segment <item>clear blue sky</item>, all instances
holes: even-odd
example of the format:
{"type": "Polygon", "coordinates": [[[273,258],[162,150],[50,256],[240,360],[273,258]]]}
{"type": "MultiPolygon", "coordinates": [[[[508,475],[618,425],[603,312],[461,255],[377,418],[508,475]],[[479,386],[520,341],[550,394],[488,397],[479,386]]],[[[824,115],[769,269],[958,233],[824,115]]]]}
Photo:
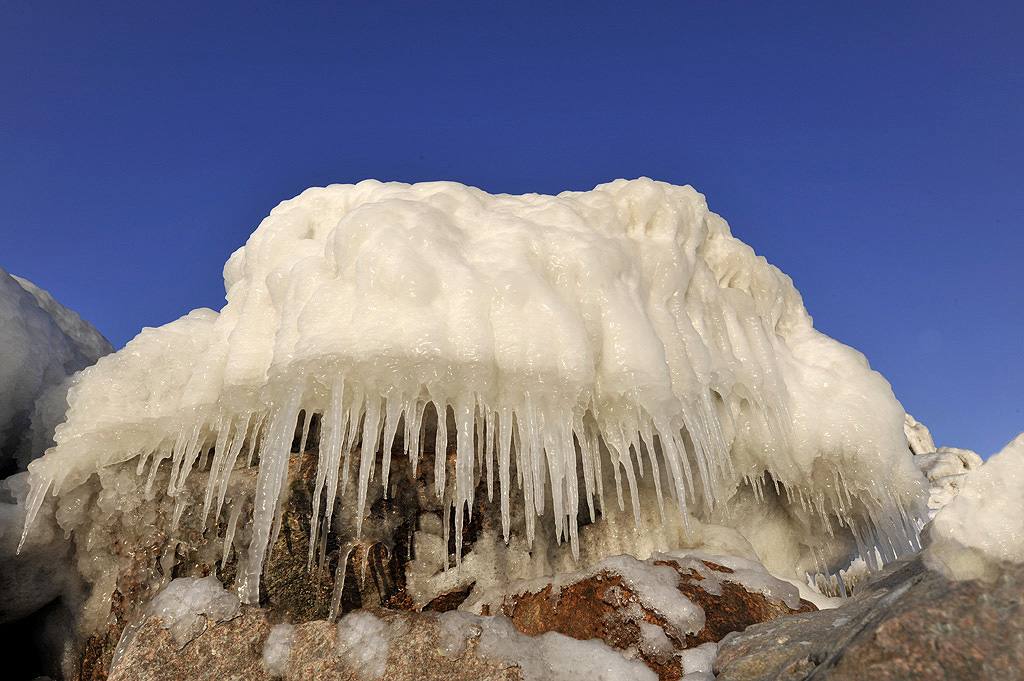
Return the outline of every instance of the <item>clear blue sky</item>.
{"type": "Polygon", "coordinates": [[[627,3],[267,3],[33,2],[3,0],[0,4],[0,266],[34,281],[91,322],[119,348],[144,326],[164,324],[196,307],[222,307],[221,266],[275,204],[309,186],[365,179],[414,181],[452,179],[495,192],[556,192],[639,175],[697,187],[738,236],[793,278],[820,330],[861,350],[890,381],[905,408],[930,427],[937,443],[972,448],[987,457],[1024,427],[1024,6],[1018,2],[627,3]]]}

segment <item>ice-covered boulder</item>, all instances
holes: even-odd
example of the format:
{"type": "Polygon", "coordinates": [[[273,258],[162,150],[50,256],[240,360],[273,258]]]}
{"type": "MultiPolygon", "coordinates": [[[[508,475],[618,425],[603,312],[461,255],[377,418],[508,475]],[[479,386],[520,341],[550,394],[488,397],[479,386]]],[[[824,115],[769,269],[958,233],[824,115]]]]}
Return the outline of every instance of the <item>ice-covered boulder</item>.
{"type": "MultiPolygon", "coordinates": [[[[67,421],[55,432],[56,446],[32,465],[31,514],[49,492],[69,496],[98,470],[101,484],[151,488],[158,471],[170,471],[166,492],[177,520],[184,514],[216,517],[240,470],[256,472],[240,586],[245,602],[257,602],[260,574],[276,530],[292,448],[315,424],[319,433],[317,478],[311,501],[311,561],[320,537],[330,530],[362,535],[369,501],[389,491],[393,444],[417,466],[430,466],[434,492],[450,510],[455,562],[480,481],[501,509],[503,533],[533,539],[541,532],[579,552],[581,522],[621,513],[616,532],[626,542],[640,524],[660,526],[669,545],[689,542],[689,527],[730,526],[729,542],[754,553],[773,571],[794,576],[841,567],[854,552],[891,558],[914,549],[926,485],[907,448],[902,406],[860,353],[817,332],[791,280],[737,239],[695,190],[642,179],[557,195],[493,195],[455,183],[385,184],[373,181],[311,189],[275,208],[224,267],[227,304],[220,312],[202,309],[160,328],[143,330],[127,347],[72,378],[67,421]],[[204,475],[202,501],[192,501],[187,480],[197,469],[204,475]]],[[[105,520],[78,512],[66,516],[69,531],[105,520]]]]}
{"type": "Polygon", "coordinates": [[[1002,450],[988,459],[984,464],[966,474],[961,492],[937,513],[926,530],[929,545],[927,554],[940,567],[947,570],[958,579],[991,578],[998,575],[1001,564],[1024,564],[1024,433],[1021,433],[1002,450]]]}
{"type": "MultiPolygon", "coordinates": [[[[27,433],[34,405],[45,390],[59,384],[68,376],[92,364],[100,357],[113,351],[113,347],[86,321],[54,300],[50,294],[31,283],[0,269],[0,469],[9,468],[18,448],[22,467],[30,458],[43,452],[32,452],[27,433]]],[[[49,433],[40,433],[43,443],[49,433]]],[[[53,400],[61,401],[63,396],[55,396],[53,400]]]]}

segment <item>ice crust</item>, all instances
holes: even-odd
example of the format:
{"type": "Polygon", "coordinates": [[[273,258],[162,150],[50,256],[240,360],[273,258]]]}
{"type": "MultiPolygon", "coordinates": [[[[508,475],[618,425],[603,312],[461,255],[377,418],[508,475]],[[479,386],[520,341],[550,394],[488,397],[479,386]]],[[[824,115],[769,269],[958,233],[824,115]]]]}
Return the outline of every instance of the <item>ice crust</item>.
{"type": "MultiPolygon", "coordinates": [[[[55,301],[50,294],[24,279],[11,275],[0,267],[0,459],[13,455],[28,431],[30,417],[37,398],[47,389],[60,384],[66,376],[94,363],[98,358],[113,351],[113,347],[87,322],[55,301]]],[[[20,455],[24,465],[31,456],[31,451],[20,455]]]]}
{"type": "Polygon", "coordinates": [[[985,463],[966,474],[961,492],[937,512],[927,529],[929,545],[927,555],[937,560],[958,579],[988,578],[997,574],[999,563],[1024,563],[1024,431],[1002,450],[988,459],[985,463]]]}
{"type": "MultiPolygon", "coordinates": [[[[336,500],[353,478],[354,535],[359,535],[371,481],[387,490],[392,443],[399,442],[415,464],[428,441],[435,443],[434,489],[454,513],[456,543],[481,479],[500,504],[507,539],[511,504],[523,504],[526,536],[533,540],[537,516],[548,515],[557,537],[578,553],[577,515],[627,505],[639,523],[642,499],[654,498],[660,518],[730,516],[729,504],[743,497],[751,510],[768,496],[778,503],[772,532],[790,532],[782,571],[794,574],[848,558],[852,547],[888,559],[915,548],[926,482],[910,460],[903,413],[888,384],[858,352],[816,331],[791,280],[737,239],[696,190],[643,179],[557,195],[493,195],[455,183],[383,184],[375,181],[310,189],[276,207],[224,267],[227,303],[220,313],[202,308],[160,328],[146,328],[126,347],[72,378],[67,419],[55,432],[56,446],[33,464],[28,524],[48,491],[64,495],[97,471],[131,461],[151,483],[161,463],[172,468],[167,494],[178,497],[201,454],[210,471],[202,514],[218,516],[232,471],[258,460],[251,540],[240,587],[244,602],[258,602],[258,581],[282,498],[293,437],[307,430],[311,413],[321,415],[312,543],[331,529],[336,500]]],[[[777,551],[778,536],[762,532],[750,542],[759,553],[777,551]]],[[[756,511],[740,510],[756,531],[756,511]]]]}

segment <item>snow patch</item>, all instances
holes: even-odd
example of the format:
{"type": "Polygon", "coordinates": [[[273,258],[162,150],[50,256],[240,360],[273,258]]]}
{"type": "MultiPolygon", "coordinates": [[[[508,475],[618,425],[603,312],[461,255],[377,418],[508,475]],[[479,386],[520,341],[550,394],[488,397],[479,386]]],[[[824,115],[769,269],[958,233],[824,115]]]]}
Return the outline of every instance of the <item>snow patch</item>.
{"type": "Polygon", "coordinates": [[[504,662],[509,666],[519,666],[524,681],[547,681],[552,678],[568,681],[654,681],[658,676],[640,661],[627,659],[602,641],[595,639],[581,641],[552,631],[532,638],[516,630],[511,620],[503,616],[482,616],[460,611],[452,611],[438,615],[442,632],[441,654],[456,660],[465,653],[468,638],[478,638],[477,650],[481,657],[504,662]]]}

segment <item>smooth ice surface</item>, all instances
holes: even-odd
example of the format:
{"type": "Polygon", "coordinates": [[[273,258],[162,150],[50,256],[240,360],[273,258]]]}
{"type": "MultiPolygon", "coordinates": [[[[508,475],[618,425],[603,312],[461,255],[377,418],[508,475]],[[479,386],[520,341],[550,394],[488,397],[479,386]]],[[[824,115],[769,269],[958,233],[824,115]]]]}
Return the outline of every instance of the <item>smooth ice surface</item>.
{"type": "MultiPolygon", "coordinates": [[[[414,459],[428,440],[437,443],[433,471],[436,493],[455,510],[455,542],[483,477],[501,505],[507,535],[511,503],[524,505],[527,537],[533,538],[537,516],[545,515],[559,537],[578,552],[577,516],[618,503],[640,518],[640,491],[653,488],[659,514],[709,515],[743,492],[753,505],[769,494],[780,501],[776,527],[791,535],[784,570],[825,569],[858,547],[878,546],[886,559],[914,548],[925,482],[912,463],[903,429],[904,411],[860,353],[816,332],[791,280],[738,240],[695,190],[642,179],[557,195],[493,195],[455,183],[385,184],[374,181],[312,189],[277,206],[223,268],[228,302],[220,313],[203,308],[160,328],[146,329],[123,349],[72,379],[67,420],[55,433],[56,446],[32,466],[32,515],[48,490],[64,494],[98,469],[141,458],[140,474],[168,459],[173,471],[167,494],[177,496],[199,456],[213,447],[209,490],[222,489],[244,441],[258,457],[259,470],[246,573],[239,578],[245,601],[254,602],[287,472],[287,461],[300,414],[321,413],[320,462],[312,511],[314,532],[329,526],[336,496],[352,475],[355,534],[359,534],[370,483],[387,485],[391,446],[397,436],[414,459]],[[446,466],[449,434],[455,445],[454,463],[446,466]],[[615,501],[604,490],[614,477],[615,501]]],[[[769,552],[776,538],[762,533],[754,548],[769,552]]]]}
{"type": "Polygon", "coordinates": [[[214,621],[225,621],[237,616],[241,607],[236,593],[224,589],[217,577],[210,576],[203,578],[180,578],[173,580],[150,603],[147,613],[159,617],[180,648],[205,630],[205,621],[203,616],[214,621]]]}
{"type": "Polygon", "coordinates": [[[44,390],[60,383],[67,376],[95,362],[98,358],[111,352],[113,348],[91,325],[55,301],[48,293],[29,282],[0,269],[0,451],[12,455],[27,430],[33,406],[44,390]]]}
{"type": "Polygon", "coordinates": [[[927,531],[929,542],[929,555],[939,559],[959,579],[979,578],[989,576],[1000,562],[1024,563],[1024,433],[1021,433],[1002,450],[966,475],[961,492],[936,514],[927,531]]]}

